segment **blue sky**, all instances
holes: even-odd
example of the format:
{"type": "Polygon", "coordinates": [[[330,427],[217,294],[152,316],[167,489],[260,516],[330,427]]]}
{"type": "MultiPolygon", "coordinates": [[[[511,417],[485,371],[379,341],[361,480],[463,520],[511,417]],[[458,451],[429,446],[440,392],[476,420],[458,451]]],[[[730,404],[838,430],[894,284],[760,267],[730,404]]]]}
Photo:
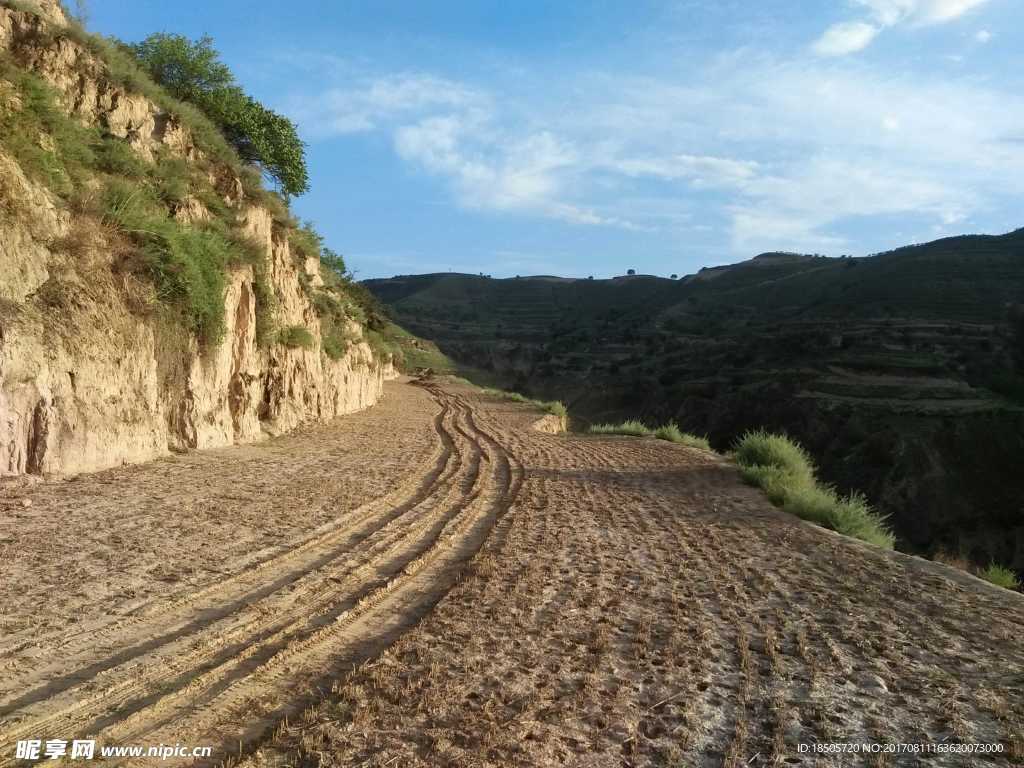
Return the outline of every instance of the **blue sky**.
{"type": "Polygon", "coordinates": [[[858,255],[963,232],[997,233],[1024,226],[1024,9],[1018,0],[652,0],[573,2],[471,0],[271,3],[260,0],[89,0],[89,27],[133,42],[156,30],[210,36],[247,89],[259,99],[296,120],[307,143],[313,190],[293,204],[300,216],[311,219],[362,278],[433,271],[611,276],[630,268],[663,276],[741,260],[768,249],[858,255]]]}

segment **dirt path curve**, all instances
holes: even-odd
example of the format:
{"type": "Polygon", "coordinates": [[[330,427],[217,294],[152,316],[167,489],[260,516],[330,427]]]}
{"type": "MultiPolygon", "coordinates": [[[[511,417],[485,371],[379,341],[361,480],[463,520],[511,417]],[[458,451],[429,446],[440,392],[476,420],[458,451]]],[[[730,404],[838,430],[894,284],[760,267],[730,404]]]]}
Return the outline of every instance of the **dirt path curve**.
{"type": "MultiPolygon", "coordinates": [[[[529,427],[536,414],[457,385],[395,385],[376,409],[261,445],[193,455],[77,479],[2,492],[0,512],[0,766],[12,764],[17,739],[95,737],[100,744],[211,744],[219,761],[239,750],[254,765],[857,765],[868,761],[798,752],[801,742],[994,742],[1021,755],[1024,712],[1024,601],[902,557],[881,553],[779,514],[716,456],[655,441],[540,434],[529,427]]],[[[904,755],[878,764],[990,764],[986,759],[904,755]]]]}

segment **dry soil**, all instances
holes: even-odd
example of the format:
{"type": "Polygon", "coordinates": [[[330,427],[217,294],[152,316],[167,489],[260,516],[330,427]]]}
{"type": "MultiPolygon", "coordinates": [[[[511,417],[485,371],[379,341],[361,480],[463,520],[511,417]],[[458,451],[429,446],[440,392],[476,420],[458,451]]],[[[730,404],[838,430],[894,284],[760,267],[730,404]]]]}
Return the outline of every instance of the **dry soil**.
{"type": "Polygon", "coordinates": [[[651,439],[547,434],[532,428],[540,414],[451,382],[395,383],[377,408],[258,445],[192,454],[82,477],[0,488],[0,767],[12,764],[17,739],[95,737],[99,744],[212,744],[216,762],[253,766],[427,766],[1012,765],[1024,761],[1024,599],[943,567],[848,540],[778,512],[721,457],[651,439]],[[1000,755],[815,753],[810,745],[991,744],[1000,755]]]}

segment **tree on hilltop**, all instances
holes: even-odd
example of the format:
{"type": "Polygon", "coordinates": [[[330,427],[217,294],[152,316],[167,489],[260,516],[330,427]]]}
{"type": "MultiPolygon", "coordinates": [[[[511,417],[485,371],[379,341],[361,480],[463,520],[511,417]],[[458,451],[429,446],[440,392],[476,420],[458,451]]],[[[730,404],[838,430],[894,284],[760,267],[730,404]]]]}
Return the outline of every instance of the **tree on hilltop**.
{"type": "Polygon", "coordinates": [[[292,121],[261,104],[243,91],[230,70],[220,59],[209,35],[193,41],[181,35],[156,33],[129,48],[154,79],[178,99],[194,104],[216,123],[244,161],[258,167],[288,195],[301,195],[308,190],[309,185],[304,146],[292,121]]]}

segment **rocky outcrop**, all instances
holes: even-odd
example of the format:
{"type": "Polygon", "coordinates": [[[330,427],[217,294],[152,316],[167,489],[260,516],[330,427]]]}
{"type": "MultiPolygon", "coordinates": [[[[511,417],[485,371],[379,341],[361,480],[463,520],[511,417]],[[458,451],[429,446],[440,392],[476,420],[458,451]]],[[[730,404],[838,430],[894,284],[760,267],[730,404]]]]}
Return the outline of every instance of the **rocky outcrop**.
{"type": "MultiPolygon", "coordinates": [[[[225,293],[226,331],[223,342],[208,350],[162,317],[149,286],[116,271],[112,256],[97,242],[72,256],[55,247],[68,223],[56,213],[48,222],[32,217],[33,226],[6,218],[0,230],[0,424],[0,475],[31,473],[73,473],[147,460],[171,450],[207,448],[251,441],[289,430],[304,422],[326,421],[376,403],[391,367],[376,360],[369,346],[358,340],[340,361],[322,354],[318,318],[302,290],[285,238],[270,239],[268,213],[252,208],[248,219],[268,231],[269,283],[277,299],[281,324],[307,326],[315,340],[311,349],[291,349],[277,344],[263,350],[256,344],[256,307],[253,269],[247,266],[231,271],[225,293]]],[[[47,193],[14,174],[35,196],[47,193]]],[[[359,339],[362,327],[352,322],[348,336],[359,339]]],[[[14,163],[0,154],[0,167],[9,169],[14,163]]]]}
{"type": "Polygon", "coordinates": [[[568,421],[567,417],[553,414],[548,414],[533,422],[531,426],[533,430],[549,434],[560,434],[566,432],[568,427],[568,421]]]}
{"type": "Polygon", "coordinates": [[[41,0],[42,14],[0,7],[0,50],[7,50],[20,64],[46,79],[62,96],[69,111],[86,122],[102,126],[105,131],[126,141],[144,158],[151,159],[157,147],[164,147],[181,157],[195,161],[201,156],[188,130],[177,116],[163,109],[142,94],[133,92],[111,79],[106,66],[94,53],[71,37],[53,34],[54,20],[64,18],[58,4],[41,0]]]}
{"type": "MultiPolygon", "coordinates": [[[[229,203],[237,205],[248,234],[266,252],[266,284],[274,296],[278,323],[307,327],[314,341],[309,349],[257,345],[255,272],[250,265],[232,268],[225,283],[225,335],[220,343],[206,348],[169,318],[150,285],[120,264],[122,257],[102,230],[74,217],[51,193],[25,176],[16,161],[0,152],[0,338],[0,475],[74,473],[147,460],[167,452],[251,442],[307,422],[322,422],[376,403],[390,369],[362,339],[362,327],[353,322],[347,330],[352,342],[343,358],[334,361],[323,353],[319,320],[302,284],[322,285],[317,260],[294,260],[286,234],[263,208],[243,202],[240,181],[225,171],[219,185],[229,203]]],[[[153,102],[108,81],[102,63],[72,39],[45,34],[47,23],[64,20],[58,3],[42,1],[44,16],[0,7],[0,48],[14,53],[18,62],[46,78],[63,96],[69,112],[129,142],[141,156],[149,159],[160,145],[189,160],[198,154],[186,129],[153,102]]],[[[192,221],[206,214],[201,204],[190,200],[180,215],[192,221]]]]}

